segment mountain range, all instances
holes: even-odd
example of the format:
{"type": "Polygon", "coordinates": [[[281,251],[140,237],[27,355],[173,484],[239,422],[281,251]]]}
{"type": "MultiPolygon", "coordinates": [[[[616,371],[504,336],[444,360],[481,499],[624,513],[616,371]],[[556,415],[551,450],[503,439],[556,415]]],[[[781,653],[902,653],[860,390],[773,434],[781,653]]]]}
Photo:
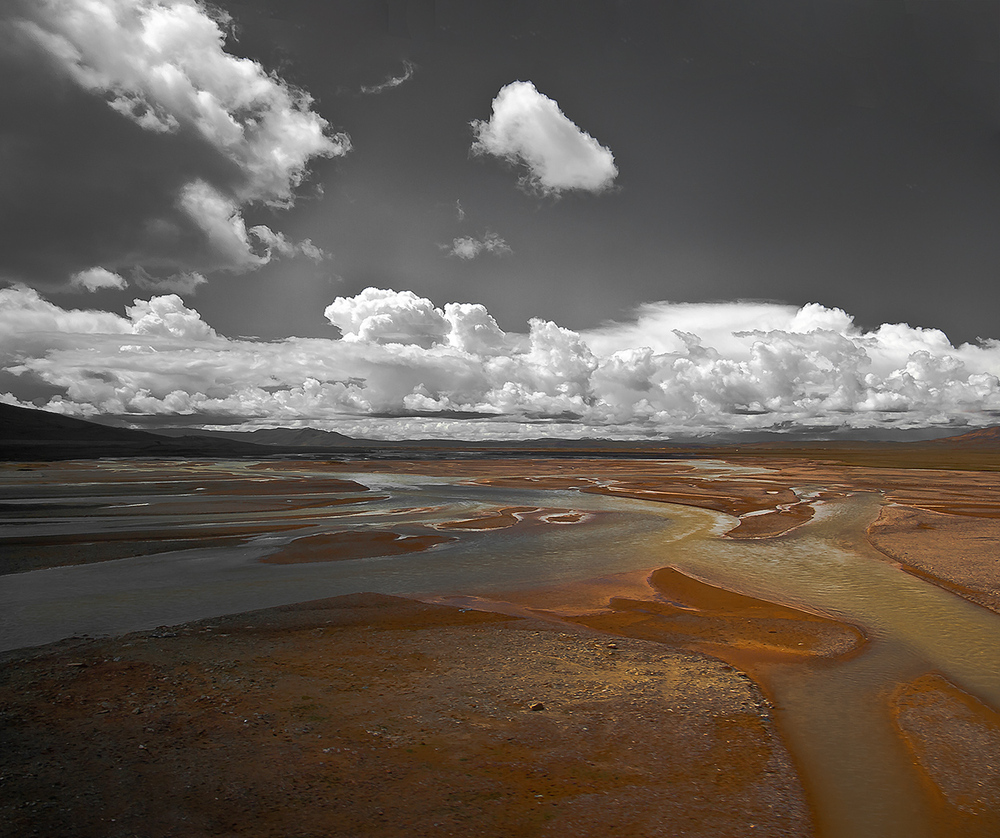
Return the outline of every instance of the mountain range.
{"type": "Polygon", "coordinates": [[[839,459],[848,452],[868,451],[893,452],[896,457],[918,452],[934,460],[951,451],[965,456],[1000,455],[1000,426],[983,428],[948,437],[929,439],[918,431],[914,440],[803,439],[780,434],[764,434],[745,439],[721,438],[677,441],[634,441],[541,439],[510,441],[417,440],[388,441],[351,438],[339,433],[311,428],[271,428],[248,431],[226,431],[185,428],[137,430],[69,417],[42,410],[0,404],[0,460],[49,460],[106,457],[195,457],[228,458],[292,455],[324,455],[392,459],[450,456],[519,456],[529,454],[555,456],[685,457],[723,455],[760,456],[769,451],[782,455],[831,456],[839,459]]]}

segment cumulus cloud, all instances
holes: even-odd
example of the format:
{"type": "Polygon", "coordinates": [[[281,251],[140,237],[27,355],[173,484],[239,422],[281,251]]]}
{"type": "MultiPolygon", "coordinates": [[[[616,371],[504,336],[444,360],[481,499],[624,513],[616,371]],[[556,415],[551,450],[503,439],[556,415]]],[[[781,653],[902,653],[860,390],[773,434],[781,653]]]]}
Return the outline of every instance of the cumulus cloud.
{"type": "Polygon", "coordinates": [[[4,164],[14,174],[0,201],[16,206],[10,247],[0,257],[5,272],[33,283],[56,285],[96,264],[121,275],[139,265],[152,277],[216,270],[250,271],[281,251],[247,231],[242,213],[249,204],[289,207],[313,159],[346,154],[351,142],[312,109],[312,99],[254,62],[225,52],[229,16],[193,0],[11,0],[0,12],[0,34],[7,46],[0,54],[0,73],[5,78],[0,105],[8,117],[0,129],[0,139],[11,157],[4,164]]]}
{"type": "Polygon", "coordinates": [[[20,286],[7,288],[0,288],[0,349],[6,353],[18,353],[20,348],[29,353],[50,345],[66,345],[66,341],[72,342],[72,337],[99,334],[125,334],[131,330],[123,318],[111,313],[97,310],[66,310],[42,298],[36,290],[20,286]]]}
{"type": "Polygon", "coordinates": [[[112,288],[121,290],[127,287],[127,281],[124,277],[100,267],[94,267],[71,275],[69,283],[71,290],[95,292],[99,290],[112,288]]]}
{"type": "Polygon", "coordinates": [[[471,150],[473,154],[494,156],[528,169],[521,182],[524,187],[544,195],[557,195],[566,190],[580,190],[597,193],[610,189],[618,172],[612,152],[566,117],[555,101],[539,92],[531,82],[517,81],[502,87],[492,104],[492,114],[489,120],[476,120],[471,123],[475,137],[471,150]]]}
{"type": "MultiPolygon", "coordinates": [[[[449,303],[441,307],[411,292],[371,288],[333,301],[325,313],[342,334],[338,339],[233,340],[220,336],[175,294],[137,300],[121,314],[60,308],[24,287],[0,290],[0,359],[5,370],[58,393],[45,406],[68,414],[185,414],[262,423],[308,423],[358,435],[484,437],[556,435],[641,438],[766,429],[953,427],[992,424],[1000,413],[1000,342],[952,346],[942,332],[893,323],[862,331],[847,313],[815,304],[799,307],[752,303],[705,305],[650,304],[629,320],[581,334],[544,320],[531,320],[525,333],[505,333],[481,303],[449,303]]],[[[22,396],[16,388],[4,397],[8,401],[22,396]]]]}
{"type": "Polygon", "coordinates": [[[403,73],[398,76],[390,76],[380,83],[370,86],[362,85],[360,89],[362,94],[379,94],[398,87],[409,80],[413,76],[417,66],[411,61],[403,59],[403,73]]]}
{"type": "Polygon", "coordinates": [[[176,338],[194,342],[214,340],[218,337],[214,330],[204,322],[198,312],[185,306],[180,297],[172,294],[152,298],[147,301],[136,299],[132,306],[126,307],[126,313],[131,323],[131,332],[136,335],[176,338]]]}
{"type": "Polygon", "coordinates": [[[484,253],[494,254],[500,256],[512,253],[512,249],[498,234],[489,231],[480,239],[469,237],[458,237],[454,239],[448,255],[453,256],[466,260],[471,260],[484,253]]]}
{"type": "Polygon", "coordinates": [[[343,337],[346,341],[403,344],[412,344],[428,348],[441,342],[448,333],[448,324],[442,311],[434,306],[432,302],[409,291],[398,292],[390,290],[368,288],[354,297],[338,297],[324,311],[326,318],[341,331],[343,337]]]}
{"type": "Polygon", "coordinates": [[[751,333],[773,331],[808,332],[819,328],[848,333],[853,329],[853,319],[842,310],[811,303],[801,307],[773,303],[740,301],[719,303],[680,303],[658,302],[640,305],[628,321],[607,323],[601,327],[585,331],[585,339],[597,352],[609,354],[624,349],[648,347],[660,353],[680,351],[690,346],[685,335],[696,335],[698,340],[727,356],[743,359],[748,357],[749,345],[745,337],[751,333]]]}

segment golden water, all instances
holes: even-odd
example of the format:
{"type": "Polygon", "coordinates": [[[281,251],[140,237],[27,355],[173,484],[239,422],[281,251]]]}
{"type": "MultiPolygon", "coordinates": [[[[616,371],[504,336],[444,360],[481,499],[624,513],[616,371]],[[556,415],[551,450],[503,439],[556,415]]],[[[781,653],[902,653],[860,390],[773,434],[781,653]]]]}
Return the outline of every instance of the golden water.
{"type": "Polygon", "coordinates": [[[869,493],[827,505],[817,520],[779,539],[737,542],[694,536],[669,547],[670,564],[699,578],[742,592],[792,604],[845,620],[861,627],[870,639],[861,655],[817,667],[791,663],[770,668],[768,678],[791,749],[800,762],[827,838],[920,838],[934,835],[930,813],[915,769],[889,714],[889,695],[895,687],[933,670],[990,706],[1000,709],[1000,616],[892,566],[865,541],[865,528],[878,514],[880,499],[869,493]]]}

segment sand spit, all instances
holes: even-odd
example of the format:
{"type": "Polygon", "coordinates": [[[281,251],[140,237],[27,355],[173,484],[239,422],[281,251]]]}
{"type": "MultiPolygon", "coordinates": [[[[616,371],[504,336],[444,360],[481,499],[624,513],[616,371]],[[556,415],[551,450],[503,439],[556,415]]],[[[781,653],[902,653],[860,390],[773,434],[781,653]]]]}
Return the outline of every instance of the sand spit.
{"type": "Polygon", "coordinates": [[[4,656],[0,692],[2,714],[0,836],[219,835],[263,836],[608,836],[807,836],[813,834],[798,778],[771,721],[768,704],[748,677],[723,663],[637,639],[619,638],[538,622],[375,595],[356,595],[103,640],[74,640],[4,656]]]}
{"type": "Polygon", "coordinates": [[[502,529],[516,525],[525,516],[530,513],[535,513],[539,511],[537,507],[522,506],[504,507],[487,514],[473,518],[443,522],[436,525],[438,529],[446,529],[479,531],[493,529],[502,529]]]}
{"type": "Polygon", "coordinates": [[[855,627],[796,609],[732,592],[700,581],[670,568],[662,568],[651,573],[650,582],[661,601],[616,596],[611,598],[605,613],[568,618],[573,621],[601,631],[665,643],[671,646],[704,652],[725,660],[734,661],[751,674],[760,675],[760,663],[804,661],[810,659],[831,659],[855,653],[865,641],[864,634],[855,627]]]}

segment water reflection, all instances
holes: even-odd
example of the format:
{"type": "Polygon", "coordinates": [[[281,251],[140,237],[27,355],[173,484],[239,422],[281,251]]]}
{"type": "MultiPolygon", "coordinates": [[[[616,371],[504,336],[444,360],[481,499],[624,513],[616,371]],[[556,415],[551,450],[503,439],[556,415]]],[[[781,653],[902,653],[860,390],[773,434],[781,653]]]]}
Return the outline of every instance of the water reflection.
{"type": "Polygon", "coordinates": [[[894,688],[932,670],[994,708],[1000,708],[1000,616],[892,566],[867,543],[864,533],[879,511],[879,497],[868,493],[831,504],[811,523],[783,537],[758,542],[687,538],[676,545],[672,565],[704,579],[745,593],[794,604],[862,626],[871,640],[861,656],[820,666],[772,665],[765,676],[777,702],[792,750],[804,764],[812,798],[821,811],[825,835],[842,838],[864,835],[883,837],[936,835],[919,777],[890,717],[889,696],[894,688]]]}
{"type": "MultiPolygon", "coordinates": [[[[672,511],[660,504],[567,492],[509,490],[403,477],[375,483],[383,493],[358,505],[340,506],[296,516],[296,529],[266,532],[236,546],[196,548],[76,566],[50,568],[0,577],[0,650],[40,644],[76,634],[116,633],[300,601],[363,591],[416,595],[483,594],[652,567],[662,558],[663,544],[686,533],[703,517],[699,512],[672,511]],[[597,512],[574,525],[540,523],[484,532],[448,530],[459,540],[407,555],[288,565],[261,564],[260,559],[296,537],[351,528],[388,529],[405,534],[438,522],[475,516],[502,506],[521,506],[597,512]]],[[[140,519],[133,515],[88,520],[85,529],[94,532],[192,525],[188,515],[155,515],[140,519]]],[[[58,532],[81,524],[59,520],[53,526],[58,532]]],[[[47,522],[38,522],[33,529],[45,532],[47,522]]],[[[213,499],[201,496],[207,513],[213,499]]],[[[202,531],[211,535],[212,525],[204,522],[202,531]]]]}

